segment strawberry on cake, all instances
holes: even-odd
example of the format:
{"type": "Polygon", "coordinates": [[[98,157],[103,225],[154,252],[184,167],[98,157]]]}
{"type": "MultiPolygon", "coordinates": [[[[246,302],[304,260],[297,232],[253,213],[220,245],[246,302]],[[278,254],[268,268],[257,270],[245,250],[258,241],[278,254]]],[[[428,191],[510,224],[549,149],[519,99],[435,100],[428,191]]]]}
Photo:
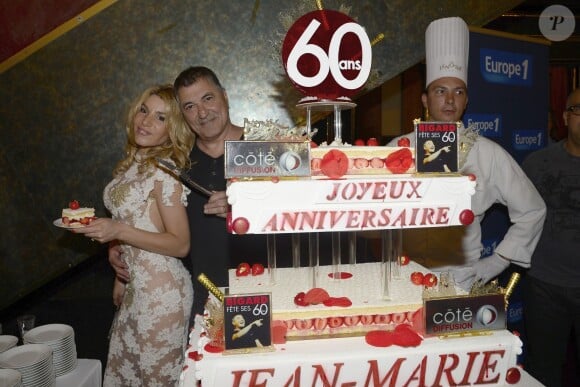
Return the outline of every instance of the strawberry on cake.
{"type": "Polygon", "coordinates": [[[69,204],[69,208],[63,208],[61,217],[62,223],[66,226],[74,227],[76,225],[80,226],[83,225],[87,225],[95,218],[95,209],[86,207],[80,207],[80,203],[76,200],[72,200],[69,204]]]}

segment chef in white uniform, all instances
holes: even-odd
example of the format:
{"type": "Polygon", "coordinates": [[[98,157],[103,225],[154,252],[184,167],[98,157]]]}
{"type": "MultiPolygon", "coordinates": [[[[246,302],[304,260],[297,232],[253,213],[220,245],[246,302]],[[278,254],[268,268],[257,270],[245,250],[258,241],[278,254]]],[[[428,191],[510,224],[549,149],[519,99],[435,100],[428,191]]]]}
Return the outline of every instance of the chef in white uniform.
{"type": "MultiPolygon", "coordinates": [[[[538,192],[514,159],[498,144],[461,125],[459,129],[458,164],[461,174],[475,174],[477,183],[476,192],[472,197],[472,209],[475,215],[474,223],[466,227],[460,226],[444,228],[414,229],[404,231],[403,250],[412,259],[435,271],[451,271],[457,284],[467,290],[476,281],[480,280],[485,283],[496,277],[512,263],[526,268],[530,266],[531,256],[541,234],[546,211],[544,203],[538,192]],[[481,239],[481,224],[486,212],[495,203],[506,205],[512,223],[503,239],[495,248],[493,255],[480,259],[483,247],[481,239]]],[[[469,43],[469,32],[465,21],[457,16],[433,21],[426,30],[426,90],[422,96],[423,105],[427,109],[428,121],[460,122],[467,105],[467,74],[469,43]]],[[[411,147],[415,146],[414,132],[403,136],[410,139],[411,147]]],[[[392,141],[388,146],[397,146],[398,137],[392,141]]]]}

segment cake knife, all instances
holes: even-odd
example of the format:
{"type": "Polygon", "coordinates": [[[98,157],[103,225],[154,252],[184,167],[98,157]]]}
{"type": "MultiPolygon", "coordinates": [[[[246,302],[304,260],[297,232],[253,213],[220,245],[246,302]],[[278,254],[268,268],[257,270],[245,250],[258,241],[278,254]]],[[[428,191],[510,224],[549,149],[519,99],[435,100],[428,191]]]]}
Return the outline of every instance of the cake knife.
{"type": "Polygon", "coordinates": [[[184,173],[176,166],[168,161],[157,157],[156,159],[159,164],[168,169],[172,172],[179,176],[181,180],[183,180],[189,187],[198,191],[209,197],[214,193],[192,180],[188,175],[184,173]]]}

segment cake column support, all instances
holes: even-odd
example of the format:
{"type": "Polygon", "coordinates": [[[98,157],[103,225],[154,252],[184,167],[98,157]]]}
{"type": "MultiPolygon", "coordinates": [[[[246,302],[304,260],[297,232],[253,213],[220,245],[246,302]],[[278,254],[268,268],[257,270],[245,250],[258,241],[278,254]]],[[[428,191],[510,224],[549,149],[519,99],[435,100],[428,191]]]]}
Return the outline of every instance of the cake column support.
{"type": "Polygon", "coordinates": [[[311,279],[310,283],[312,288],[318,287],[319,258],[319,238],[318,233],[309,233],[309,263],[311,279]]]}
{"type": "Polygon", "coordinates": [[[357,243],[357,233],[355,232],[349,232],[348,237],[349,257],[349,264],[352,265],[356,264],[357,243]]]}
{"type": "Polygon", "coordinates": [[[293,264],[293,268],[298,268],[301,266],[300,261],[300,235],[296,233],[292,234],[292,252],[293,264]]]}
{"type": "Polygon", "coordinates": [[[394,265],[393,270],[393,278],[397,279],[401,279],[401,271],[402,249],[403,233],[402,229],[392,229],[392,241],[393,261],[394,265]]]}
{"type": "Polygon", "coordinates": [[[381,230],[381,244],[382,264],[383,268],[382,279],[382,293],[383,299],[391,299],[390,285],[392,273],[391,269],[392,255],[392,234],[391,230],[381,230]]]}
{"type": "Polygon", "coordinates": [[[332,275],[334,279],[339,279],[340,277],[341,250],[340,241],[340,232],[332,232],[332,275]]]}
{"type": "Polygon", "coordinates": [[[267,234],[267,255],[268,263],[269,281],[270,285],[276,284],[276,238],[275,234],[267,234]]]}
{"type": "Polygon", "coordinates": [[[310,141],[312,139],[311,130],[311,107],[309,106],[310,107],[306,107],[306,120],[307,136],[310,141]]]}
{"type": "Polygon", "coordinates": [[[340,105],[336,104],[334,106],[334,122],[335,138],[335,142],[338,144],[342,144],[342,131],[341,112],[340,105]]]}

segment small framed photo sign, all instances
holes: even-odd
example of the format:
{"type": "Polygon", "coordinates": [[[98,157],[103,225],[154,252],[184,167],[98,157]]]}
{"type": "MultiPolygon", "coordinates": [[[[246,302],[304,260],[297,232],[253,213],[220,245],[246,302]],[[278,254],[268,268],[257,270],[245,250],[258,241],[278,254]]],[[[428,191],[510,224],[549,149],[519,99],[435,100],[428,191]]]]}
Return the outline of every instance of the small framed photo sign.
{"type": "Polygon", "coordinates": [[[418,173],[427,173],[431,172],[438,173],[458,172],[458,142],[457,138],[458,124],[454,122],[423,122],[419,121],[415,123],[416,145],[416,167],[418,173]]]}
{"type": "Polygon", "coordinates": [[[271,324],[271,293],[264,294],[254,294],[232,295],[225,296],[223,305],[224,309],[224,330],[225,352],[247,352],[262,351],[272,349],[271,324]]]}

